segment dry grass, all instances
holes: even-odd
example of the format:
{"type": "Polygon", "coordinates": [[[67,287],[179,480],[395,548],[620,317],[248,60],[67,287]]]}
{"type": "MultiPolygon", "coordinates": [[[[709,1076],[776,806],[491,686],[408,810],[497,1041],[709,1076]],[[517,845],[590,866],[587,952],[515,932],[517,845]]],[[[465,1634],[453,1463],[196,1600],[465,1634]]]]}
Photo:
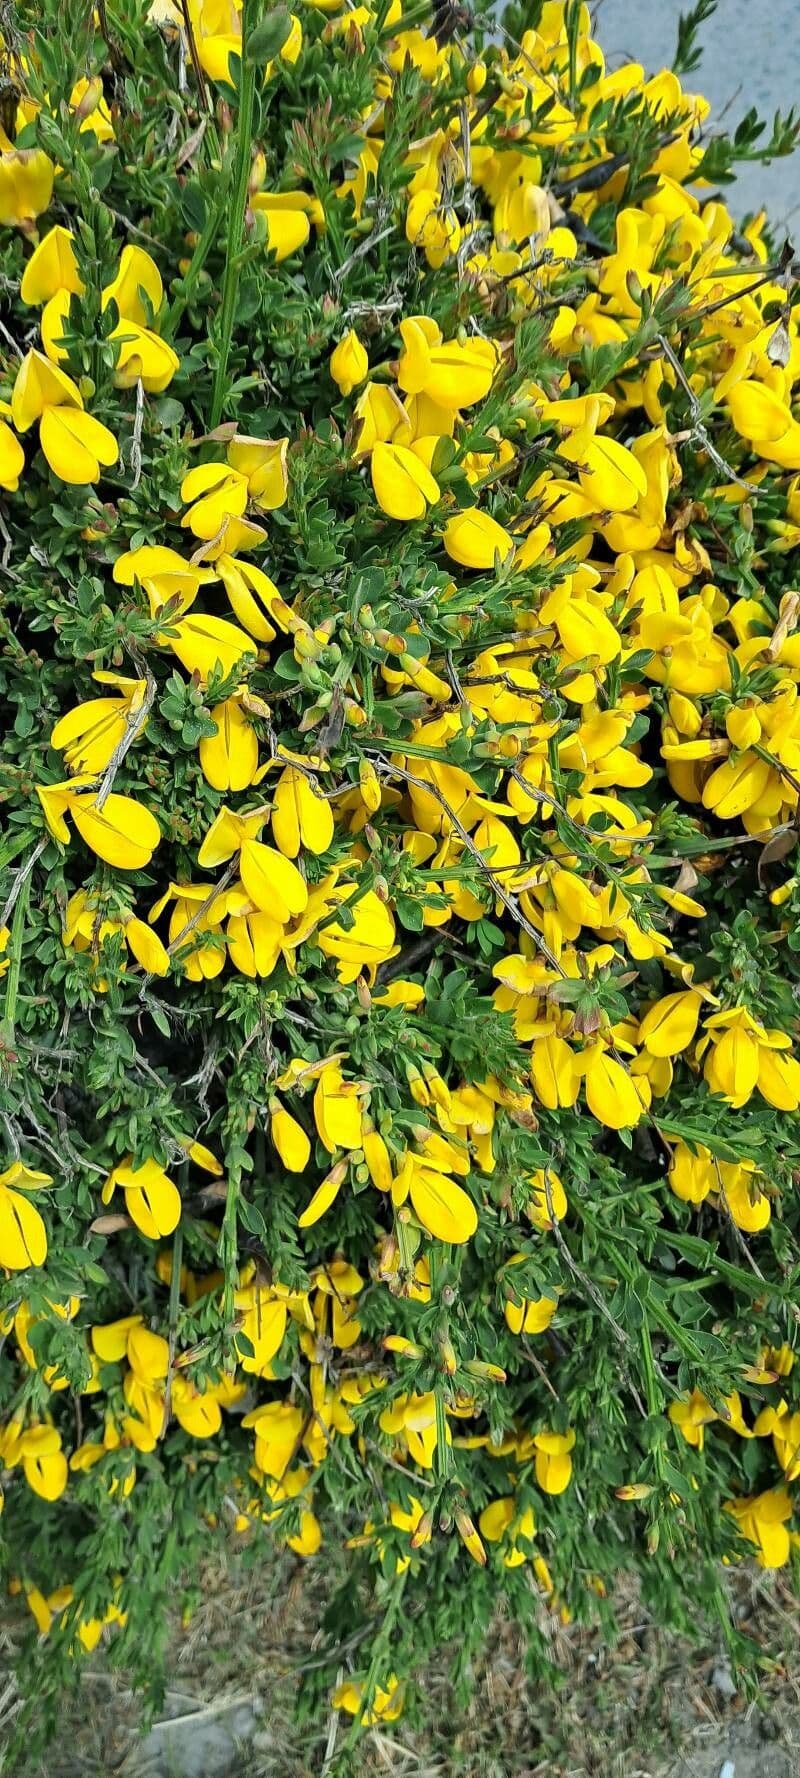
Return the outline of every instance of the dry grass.
{"type": "MultiPolygon", "coordinates": [[[[572,1778],[716,1778],[730,1745],[736,1749],[736,1778],[791,1778],[800,1768],[800,1646],[795,1605],[784,1579],[757,1573],[736,1579],[736,1611],[740,1627],[763,1651],[759,1709],[741,1695],[725,1697],[725,1663],[719,1648],[698,1647],[656,1628],[633,1593],[618,1600],[619,1633],[612,1644],[594,1632],[554,1629],[554,1651],[561,1678],[556,1684],[531,1683],[525,1676],[519,1630],[498,1620],[472,1674],[468,1705],[458,1703],[449,1675],[447,1653],[427,1673],[401,1721],[365,1737],[351,1768],[363,1778],[572,1778]]],[[[193,1728],[223,1719],[236,1705],[253,1708],[257,1724],[255,1736],[230,1755],[228,1778],[350,1778],[351,1769],[339,1754],[347,1727],[323,1708],[303,1727],[296,1715],[297,1690],[318,1659],[319,1576],[283,1557],[247,1573],[237,1561],[208,1573],[201,1603],[189,1626],[174,1625],[164,1716],[193,1716],[193,1728]]],[[[57,1743],[46,1759],[16,1767],[15,1778],[140,1778],[169,1773],[169,1763],[147,1765],[141,1757],[142,1706],[98,1652],[86,1664],[82,1694],[66,1699],[57,1743]]],[[[4,1699],[0,1680],[0,1722],[13,1716],[13,1692],[4,1699]]],[[[13,1628],[6,1633],[6,1659],[12,1654],[13,1628]]]]}

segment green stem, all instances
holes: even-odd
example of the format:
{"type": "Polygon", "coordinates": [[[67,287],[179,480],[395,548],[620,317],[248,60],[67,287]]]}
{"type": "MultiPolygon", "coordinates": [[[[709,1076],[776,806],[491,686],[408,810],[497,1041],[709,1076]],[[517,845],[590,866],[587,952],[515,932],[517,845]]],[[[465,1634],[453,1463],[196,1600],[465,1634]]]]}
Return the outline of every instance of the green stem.
{"type": "Polygon", "coordinates": [[[165,339],[171,340],[186,308],[192,299],[197,281],[214,243],[225,206],[231,175],[231,164],[227,160],[220,171],[220,182],[215,201],[210,208],[179,291],[170,307],[161,333],[165,339]]]}
{"type": "Polygon", "coordinates": [[[228,1337],[232,1332],[235,1310],[235,1294],[238,1272],[238,1204],[240,1185],[240,1169],[231,1162],[228,1167],[228,1175],[225,1208],[220,1234],[218,1250],[224,1276],[223,1293],[223,1316],[225,1333],[228,1337]]]}
{"type": "Polygon", "coordinates": [[[178,1322],[180,1303],[180,1286],[182,1263],[183,1241],[183,1230],[180,1223],[174,1232],[171,1259],[170,1291],[169,1300],[169,1322],[170,1340],[173,1341],[178,1322]]]}
{"type": "Polygon", "coordinates": [[[8,948],[9,966],[7,976],[3,1018],[0,1027],[0,1039],[6,1047],[13,1048],[15,1032],[15,1024],[22,956],[22,946],[31,889],[31,874],[27,874],[23,883],[15,906],[8,948]]]}
{"type": "Polygon", "coordinates": [[[361,1717],[369,1718],[381,1677],[381,1668],[385,1667],[388,1675],[391,1651],[391,1637],[398,1614],[406,1582],[408,1569],[394,1580],[382,1623],[374,1639],[372,1656],[361,1696],[360,1706],[341,1751],[348,1754],[357,1743],[365,1725],[361,1717]]]}
{"type": "Polygon", "coordinates": [[[242,22],[241,65],[236,148],[233,179],[233,187],[223,280],[220,322],[210,419],[211,431],[219,424],[226,395],[227,369],[235,314],[239,275],[239,257],[243,241],[245,212],[251,161],[251,145],[255,82],[255,66],[247,59],[254,0],[244,0],[242,22]]]}

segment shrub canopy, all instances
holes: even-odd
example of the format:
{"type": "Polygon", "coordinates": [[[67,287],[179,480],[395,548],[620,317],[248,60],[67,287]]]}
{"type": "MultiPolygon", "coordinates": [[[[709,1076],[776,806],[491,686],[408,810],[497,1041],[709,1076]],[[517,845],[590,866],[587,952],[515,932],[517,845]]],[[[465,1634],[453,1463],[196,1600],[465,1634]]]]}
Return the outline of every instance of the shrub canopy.
{"type": "MultiPolygon", "coordinates": [[[[3,1172],[0,1178],[3,1536],[11,1587],[28,1599],[40,1685],[103,1635],[138,1682],[151,1679],[165,1606],[221,1534],[266,1560],[272,1540],[310,1561],[346,1544],[348,1580],[329,1605],[317,1686],[327,1696],[349,1637],[336,1703],[359,1725],[398,1714],[408,1676],[439,1640],[457,1637],[465,1660],[501,1598],[543,1649],[542,1611],[582,1620],[600,1611],[620,1567],[633,1569],[664,1618],[724,1610],[717,1560],[788,1561],[800,1425],[793,1370],[798,1275],[797,816],[800,785],[800,602],[787,563],[800,538],[800,361],[792,261],[758,216],[740,230],[719,193],[739,156],[760,153],[752,115],[731,142],[708,133],[707,104],[680,84],[695,58],[693,21],[682,21],[676,71],[607,70],[583,5],[539,0],[498,28],[446,4],[304,5],[298,15],[222,0],[47,4],[6,26],[0,175],[2,560],[0,566],[3,1172]]],[[[794,123],[777,118],[765,157],[792,146],[794,123]]]]}

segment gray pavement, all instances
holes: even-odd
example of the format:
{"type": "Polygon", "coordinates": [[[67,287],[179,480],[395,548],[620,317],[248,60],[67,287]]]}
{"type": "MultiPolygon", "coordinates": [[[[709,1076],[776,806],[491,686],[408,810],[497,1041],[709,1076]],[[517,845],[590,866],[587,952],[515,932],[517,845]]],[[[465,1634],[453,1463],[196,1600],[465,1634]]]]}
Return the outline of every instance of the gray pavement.
{"type": "MultiPolygon", "coordinates": [[[[712,123],[722,120],[730,130],[753,105],[771,129],[773,113],[800,104],[800,0],[720,0],[716,12],[701,28],[702,59],[698,68],[683,79],[686,89],[702,92],[712,104],[712,123]]],[[[679,15],[690,10],[692,0],[589,0],[598,22],[597,33],[609,66],[616,67],[623,60],[641,61],[649,74],[671,64],[675,48],[679,15]]],[[[766,206],[775,225],[788,222],[800,238],[800,150],[768,166],[746,162],[739,171],[735,187],[727,187],[729,207],[740,214],[766,206]]]]}

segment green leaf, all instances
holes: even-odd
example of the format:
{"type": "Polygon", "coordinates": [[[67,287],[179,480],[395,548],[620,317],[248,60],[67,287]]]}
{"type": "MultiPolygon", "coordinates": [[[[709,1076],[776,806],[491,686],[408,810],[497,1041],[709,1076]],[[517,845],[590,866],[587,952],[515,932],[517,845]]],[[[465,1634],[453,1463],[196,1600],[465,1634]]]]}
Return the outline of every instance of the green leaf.
{"type": "Polygon", "coordinates": [[[287,9],[280,7],[265,15],[248,38],[246,57],[248,62],[260,67],[273,60],[279,53],[288,38],[292,28],[292,19],[287,9]]]}

